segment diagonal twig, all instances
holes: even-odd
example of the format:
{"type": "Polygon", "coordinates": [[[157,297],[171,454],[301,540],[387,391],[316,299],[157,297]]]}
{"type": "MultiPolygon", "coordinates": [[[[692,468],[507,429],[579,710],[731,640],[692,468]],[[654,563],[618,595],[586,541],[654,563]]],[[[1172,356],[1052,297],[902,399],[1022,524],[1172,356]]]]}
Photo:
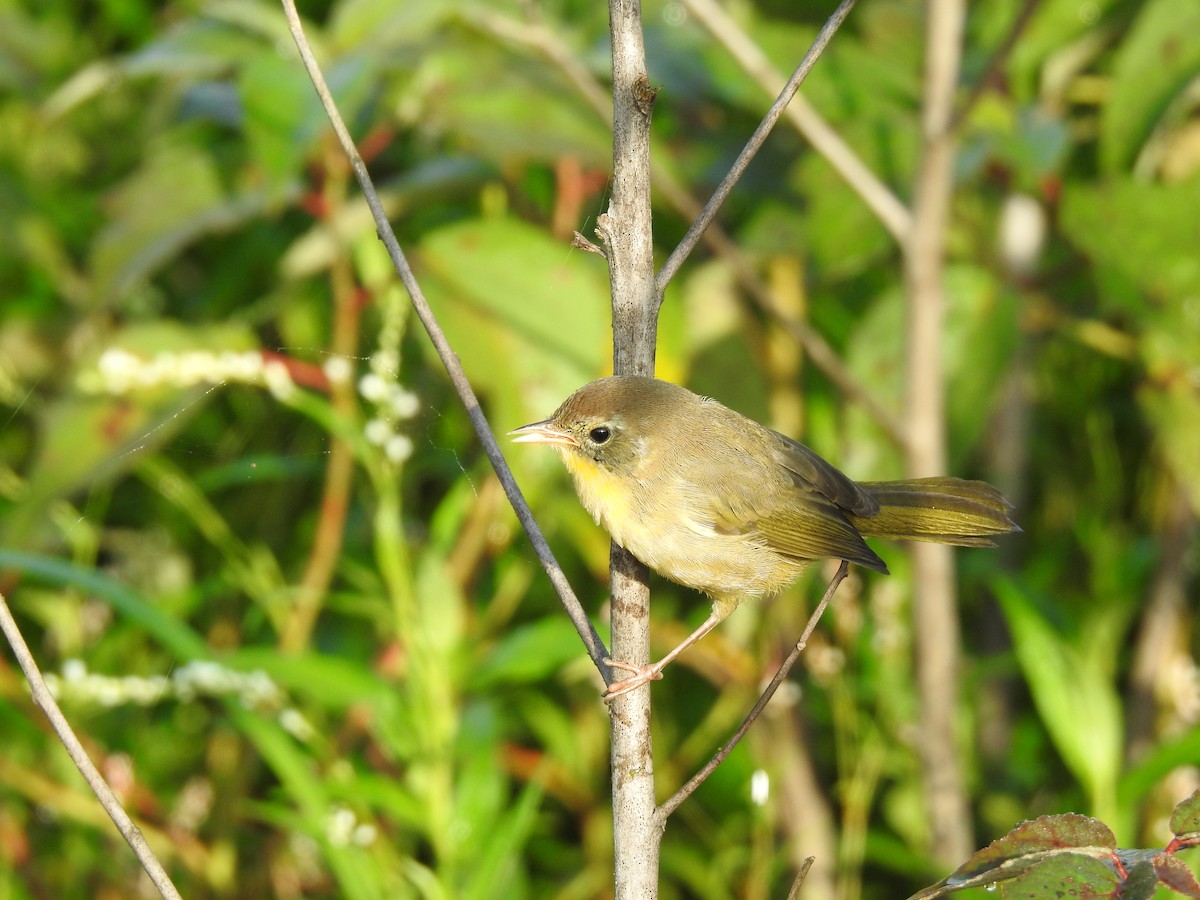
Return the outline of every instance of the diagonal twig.
{"type": "Polygon", "coordinates": [[[530,542],[598,671],[607,679],[607,668],[603,661],[608,653],[550,549],[509,468],[458,358],[439,325],[394,234],[368,171],[338,110],[306,36],[293,0],[282,0],[283,9],[302,61],[359,183],[377,226],[377,232],[446,371],[467,412],[475,431],[530,542]]]}
{"type": "Polygon", "coordinates": [[[848,563],[842,560],[824,594],[811,616],[802,634],[760,697],[737,730],[705,766],[698,771],[673,795],[655,810],[655,822],[660,827],[664,827],[668,818],[730,754],[754,723],[785,679],[807,645],[808,640],[837,589],[848,573],[848,563]]]}
{"type": "MultiPolygon", "coordinates": [[[[897,241],[903,242],[911,226],[911,213],[891,189],[872,172],[853,150],[811,105],[802,94],[798,94],[788,106],[784,114],[786,119],[830,165],[856,193],[897,241]]],[[[716,0],[683,0],[683,4],[767,94],[776,94],[783,79],[758,46],[716,0]]]]}
{"type": "Polygon", "coordinates": [[[957,133],[972,113],[976,105],[995,77],[999,73],[1038,10],[1041,0],[1023,0],[1022,6],[1015,16],[1008,32],[989,58],[982,72],[976,79],[967,96],[954,113],[949,128],[957,133]]]}
{"type": "Polygon", "coordinates": [[[815,856],[809,856],[803,862],[793,881],[791,887],[787,896],[787,900],[796,900],[807,876],[815,860],[815,856]]]}
{"type": "Polygon", "coordinates": [[[850,400],[858,403],[883,431],[894,445],[902,450],[907,449],[908,437],[901,420],[884,405],[867,385],[858,379],[825,338],[807,322],[783,311],[745,254],[723,230],[714,224],[705,235],[705,241],[727,260],[737,281],[749,294],[762,311],[795,339],[814,366],[820,371],[850,400]]]}
{"type": "Polygon", "coordinates": [[[763,119],[698,217],[658,273],[655,284],[660,304],[667,285],[695,246],[772,130],[801,84],[854,5],[855,0],[842,0],[820,31],[802,60],[785,85],[763,119]]]}
{"type": "Polygon", "coordinates": [[[4,633],[29,684],[33,700],[43,712],[84,779],[137,857],[144,870],[165,900],[181,900],[181,897],[161,863],[150,848],[141,830],[123,809],[120,802],[93,763],[54,699],[11,613],[4,596],[0,593],[0,630],[4,633]]]}

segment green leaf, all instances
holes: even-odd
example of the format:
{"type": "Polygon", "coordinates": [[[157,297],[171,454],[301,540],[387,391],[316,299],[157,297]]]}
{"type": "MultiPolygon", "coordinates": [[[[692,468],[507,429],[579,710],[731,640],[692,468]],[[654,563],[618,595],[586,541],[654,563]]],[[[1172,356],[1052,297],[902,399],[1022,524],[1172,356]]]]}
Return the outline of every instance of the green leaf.
{"type": "Polygon", "coordinates": [[[1064,815],[1046,816],[1025,822],[979,851],[943,881],[914,895],[910,900],[927,900],[970,887],[1001,885],[1004,897],[1038,899],[1055,896],[1108,896],[1119,881],[1112,864],[1116,854],[1116,841],[1111,831],[1103,822],[1070,812],[1064,815]]]}
{"type": "Polygon", "coordinates": [[[327,28],[327,40],[337,50],[362,52],[363,48],[387,48],[391,51],[429,41],[434,34],[462,5],[460,0],[424,0],[418,3],[397,4],[392,0],[347,0],[334,5],[327,28]]]}
{"type": "MultiPolygon", "coordinates": [[[[165,32],[155,40],[127,56],[120,63],[121,72],[129,77],[144,78],[167,75],[173,79],[188,80],[219,76],[232,66],[262,54],[264,47],[263,39],[239,27],[205,18],[186,18],[165,32]]],[[[251,8],[257,4],[240,4],[251,8]]]]}
{"type": "Polygon", "coordinates": [[[315,141],[328,125],[312,85],[303,69],[290,59],[285,59],[272,52],[255,58],[241,69],[238,86],[243,112],[243,129],[255,161],[276,185],[297,177],[315,141]]]}
{"type": "Polygon", "coordinates": [[[1050,856],[1012,881],[1000,884],[1000,895],[1005,900],[1047,900],[1051,898],[1089,898],[1116,897],[1118,886],[1122,888],[1121,898],[1126,896],[1121,880],[1108,862],[1082,854],[1069,853],[1050,856]]]}
{"type": "MultiPolygon", "coordinates": [[[[1120,0],[1094,0],[1084,11],[1076,0],[1041,0],[1033,10],[1033,15],[1012,48],[1007,69],[1014,82],[1013,93],[1023,104],[1036,104],[1048,88],[1054,92],[1051,96],[1057,101],[1065,86],[1065,80],[1059,72],[1068,66],[1078,67],[1084,64],[1078,59],[1090,60],[1110,43],[1110,29],[1124,27],[1127,5],[1120,0]]],[[[1016,8],[1013,4],[989,4],[993,15],[1005,15],[1004,30],[1011,28],[1016,8]]]]}
{"type": "Polygon", "coordinates": [[[1172,814],[1170,821],[1170,827],[1173,834],[1178,838],[1200,840],[1200,790],[1197,790],[1188,798],[1178,804],[1172,814]]]}
{"type": "Polygon", "coordinates": [[[269,766],[299,814],[299,821],[292,824],[292,828],[299,827],[317,841],[337,881],[339,896],[359,900],[380,900],[379,880],[371,860],[363,848],[341,844],[329,839],[326,826],[328,817],[332,811],[329,794],[311,759],[278,725],[237,709],[232,709],[231,713],[242,731],[269,766]]]}
{"type": "Polygon", "coordinates": [[[1095,652],[1089,653],[1073,645],[1038,613],[1030,597],[1012,581],[1003,580],[996,583],[997,593],[1013,635],[1014,649],[1042,721],[1067,766],[1087,790],[1092,808],[1106,819],[1116,819],[1116,784],[1122,761],[1122,726],[1120,701],[1112,683],[1108,664],[1095,652]]]}
{"type": "Polygon", "coordinates": [[[142,166],[125,180],[110,198],[111,219],[93,242],[89,261],[98,300],[108,303],[120,302],[193,241],[205,234],[234,227],[261,213],[266,206],[266,193],[261,191],[227,196],[215,160],[205,151],[181,140],[173,140],[151,147],[142,166]]]}
{"type": "MultiPolygon", "coordinates": [[[[9,547],[37,548],[47,537],[46,509],[51,503],[80,488],[116,476],[171,439],[189,421],[189,414],[199,409],[199,403],[212,389],[201,386],[187,389],[171,385],[147,385],[119,396],[67,393],[44,404],[39,411],[40,443],[26,470],[26,486],[17,503],[0,524],[0,536],[9,547]]],[[[105,347],[83,359],[72,380],[91,383],[89,389],[101,391],[106,387],[96,368],[103,349],[120,349],[149,362],[160,354],[190,351],[237,352],[254,348],[257,344],[250,329],[239,322],[188,325],[163,319],[131,324],[112,335],[105,347]]]]}
{"type": "Polygon", "coordinates": [[[487,840],[480,855],[473,860],[470,879],[463,894],[467,898],[477,898],[481,900],[498,896],[518,896],[521,892],[515,889],[515,882],[521,871],[524,850],[535,824],[544,792],[540,780],[536,778],[525,787],[516,803],[487,830],[487,840]]]}
{"type": "Polygon", "coordinates": [[[1200,219],[1194,212],[1200,205],[1200,179],[1172,185],[1151,184],[1124,179],[1117,179],[1092,186],[1077,185],[1064,195],[1060,225],[1065,235],[1087,255],[1101,271],[1112,271],[1135,285],[1135,291],[1107,291],[1104,300],[1121,302],[1120,311],[1140,321],[1146,312],[1146,293],[1159,301],[1176,300],[1181,302],[1200,293],[1200,258],[1194,250],[1200,243],[1200,219]]]}
{"type": "Polygon", "coordinates": [[[1149,422],[1153,425],[1161,451],[1180,485],[1190,498],[1194,509],[1200,509],[1200,453],[1197,453],[1195,423],[1200,421],[1200,391],[1183,381],[1174,381],[1161,390],[1144,389],[1139,395],[1139,400],[1149,422]]]}
{"type": "Polygon", "coordinates": [[[465,625],[464,612],[464,600],[456,584],[450,579],[444,558],[430,554],[423,554],[418,560],[416,566],[416,592],[421,630],[420,641],[443,659],[448,659],[461,642],[465,625]]]}
{"type": "Polygon", "coordinates": [[[1106,170],[1113,173],[1130,167],[1173,102],[1196,78],[1200,68],[1200,4],[1175,0],[1148,0],[1141,7],[1136,20],[1118,50],[1110,84],[1111,90],[1101,121],[1101,160],[1106,170]]]}
{"type": "Polygon", "coordinates": [[[291,695],[304,697],[329,709],[344,710],[356,703],[382,707],[396,702],[396,687],[372,674],[362,662],[332,657],[316,653],[284,654],[272,647],[245,647],[234,651],[224,658],[225,663],[242,670],[261,670],[291,695]]]}
{"type": "Polygon", "coordinates": [[[554,615],[517,628],[504,636],[487,655],[474,673],[473,686],[478,690],[490,689],[507,684],[527,684],[543,680],[584,652],[578,636],[573,627],[565,617],[554,615]]]}
{"type": "Polygon", "coordinates": [[[567,84],[557,68],[541,63],[538,57],[515,55],[488,42],[467,40],[442,45],[427,79],[438,86],[437,102],[428,102],[424,126],[451,134],[473,154],[503,164],[518,159],[551,163],[567,154],[578,158],[587,166],[597,167],[609,165],[610,132],[604,119],[579,100],[576,91],[567,84]]]}
{"type": "Polygon", "coordinates": [[[184,623],[168,615],[151,602],[123,584],[93,569],[82,567],[60,559],[0,549],[0,570],[16,570],[29,577],[59,585],[75,587],[107,602],[120,614],[149,633],[167,650],[181,660],[208,660],[214,658],[214,654],[205,641],[184,623]]]}
{"type": "MultiPolygon", "coordinates": [[[[982,438],[990,418],[979,411],[991,408],[1018,337],[1017,308],[1009,296],[999,291],[992,275],[981,267],[963,264],[948,267],[944,279],[947,304],[942,350],[947,384],[953,386],[946,396],[952,446],[961,453],[970,452],[982,438]]],[[[906,309],[902,291],[897,287],[882,294],[853,330],[846,361],[862,383],[869,386],[875,397],[886,409],[903,409],[904,397],[904,320],[906,309]]],[[[896,477],[894,450],[879,441],[876,425],[860,410],[851,410],[852,431],[839,467],[859,480],[896,477]]]]}
{"type": "Polygon", "coordinates": [[[1172,739],[1164,740],[1156,744],[1131,768],[1122,777],[1120,792],[1122,805],[1131,808],[1175,768],[1191,765],[1200,757],[1200,725],[1196,725],[1172,739]]]}

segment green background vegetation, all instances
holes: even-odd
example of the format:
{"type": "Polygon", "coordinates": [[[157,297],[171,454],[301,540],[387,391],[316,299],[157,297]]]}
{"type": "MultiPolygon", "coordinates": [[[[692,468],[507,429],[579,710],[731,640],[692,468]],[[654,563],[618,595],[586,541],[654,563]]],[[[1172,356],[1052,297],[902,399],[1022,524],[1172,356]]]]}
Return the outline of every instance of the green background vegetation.
{"type": "MultiPolygon", "coordinates": [[[[597,681],[389,269],[275,5],[267,2],[78,2],[0,3],[0,584],[45,671],[150,679],[216,660],[233,673],[266,673],[275,688],[256,693],[228,673],[208,688],[118,682],[103,699],[66,690],[63,707],[188,897],[604,897],[612,880],[606,721],[597,681]],[[158,382],[116,394],[97,389],[99,360],[112,347],[137,355],[260,351],[285,365],[299,386],[290,396],[204,368],[191,386],[158,382]],[[355,385],[370,372],[417,395],[416,413],[391,412],[392,458],[366,427],[382,413],[355,385]]],[[[1024,533],[996,552],[959,552],[964,658],[958,721],[980,846],[1031,815],[1072,810],[1104,818],[1124,846],[1162,845],[1168,813],[1200,780],[1196,520],[1200,497],[1200,7],[1189,0],[1042,0],[1010,48],[1017,3],[972,3],[967,25],[958,182],[948,236],[948,431],[952,473],[993,480],[1013,498],[1024,533]],[[1025,272],[1007,265],[998,224],[1017,194],[1034,200],[1047,219],[1045,247],[1025,272]]],[[[421,280],[499,432],[547,415],[573,388],[605,372],[611,346],[604,260],[568,247],[604,210],[609,128],[580,84],[607,79],[607,12],[603,3],[349,0],[305,6],[312,40],[421,280]]],[[[922,807],[906,552],[881,545],[893,576],[855,575],[838,596],[787,695],[670,824],[663,849],[663,897],[781,897],[802,857],[819,856],[810,896],[902,897],[948,872],[931,857],[922,807]],[[750,800],[757,770],[771,779],[765,804],[750,800]]],[[[720,218],[780,307],[818,331],[887,410],[903,410],[903,302],[897,245],[859,199],[792,130],[779,128],[720,218]]],[[[660,328],[659,373],[795,435],[860,480],[902,476],[901,450],[739,290],[730,260],[699,251],[669,290],[660,328]]],[[[8,654],[0,653],[0,898],[133,897],[139,871],[45,726],[8,654]]],[[[863,0],[810,78],[803,93],[902,199],[913,183],[920,98],[921,5],[907,0],[863,0]]],[[[646,0],[657,175],[706,197],[771,101],[679,5],[646,0]]],[[[654,686],[659,794],[674,790],[733,729],[799,630],[826,572],[819,571],[769,605],[747,605],[654,686]]],[[[580,509],[551,453],[514,447],[509,458],[562,563],[603,633],[607,540],[580,509]]],[[[733,3],[733,14],[780,71],[791,71],[829,10],[826,4],[733,3]]],[[[656,580],[655,645],[662,652],[707,614],[703,598],[656,580]]],[[[656,209],[656,245],[665,257],[689,223],[666,191],[656,209]]]]}

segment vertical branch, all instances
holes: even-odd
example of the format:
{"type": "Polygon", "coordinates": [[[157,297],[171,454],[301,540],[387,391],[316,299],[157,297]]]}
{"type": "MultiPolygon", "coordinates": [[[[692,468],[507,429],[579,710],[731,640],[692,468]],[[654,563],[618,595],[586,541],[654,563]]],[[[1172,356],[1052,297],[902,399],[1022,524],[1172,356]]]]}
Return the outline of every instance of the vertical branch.
{"type": "MultiPolygon", "coordinates": [[[[958,77],[965,6],[963,0],[928,0],[921,159],[914,192],[913,226],[906,249],[908,404],[910,435],[907,467],[911,478],[945,472],[944,385],[941,351],[944,305],[942,278],[945,231],[953,186],[954,144],[952,132],[953,103],[958,77]]],[[[954,718],[958,696],[959,634],[951,552],[946,546],[923,544],[913,547],[915,591],[914,608],[917,682],[921,714],[920,751],[934,856],[947,863],[965,858],[975,847],[954,730],[954,718]]]]}
{"type": "MultiPolygon", "coordinates": [[[[607,249],[612,300],[614,340],[614,371],[619,374],[652,374],[654,367],[657,307],[655,302],[650,183],[650,120],[655,97],[646,73],[640,0],[609,0],[613,86],[613,169],[610,206],[596,228],[607,249]]],[[[657,897],[658,863],[662,826],[656,821],[650,721],[650,690],[643,689],[621,696],[611,704],[611,765],[614,823],[615,897],[619,900],[657,897]]],[[[614,543],[611,558],[612,592],[612,647],[614,658],[642,666],[650,662],[648,572],[644,566],[614,543]]]]}
{"type": "Polygon", "coordinates": [[[650,184],[650,121],[656,94],[647,77],[639,0],[610,0],[613,84],[613,170],[610,209],[598,228],[607,247],[613,308],[614,346],[614,371],[619,374],[653,374],[657,317],[655,293],[650,184]]]}

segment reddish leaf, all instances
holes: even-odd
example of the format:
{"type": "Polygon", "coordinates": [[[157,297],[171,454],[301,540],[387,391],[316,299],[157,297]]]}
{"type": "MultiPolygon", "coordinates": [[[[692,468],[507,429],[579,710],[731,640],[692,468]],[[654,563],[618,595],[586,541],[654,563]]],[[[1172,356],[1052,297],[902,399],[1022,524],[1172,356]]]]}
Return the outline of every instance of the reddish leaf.
{"type": "Polygon", "coordinates": [[[1001,864],[1034,854],[1066,849],[1077,849],[1095,857],[1116,849],[1116,840],[1108,826],[1096,819],[1073,813],[1063,815],[1045,816],[1023,823],[975,854],[955,872],[954,876],[967,877],[993,869],[1001,864]]]}
{"type": "Polygon", "coordinates": [[[1190,868],[1181,860],[1166,853],[1160,853],[1153,858],[1153,865],[1158,882],[1177,893],[1189,898],[1200,898],[1200,886],[1190,868]]]}
{"type": "Polygon", "coordinates": [[[975,854],[948,878],[914,896],[911,900],[928,900],[962,889],[1005,882],[1005,897],[1047,897],[1048,885],[1054,885],[1058,896],[1114,897],[1119,880],[1116,868],[1116,841],[1110,829],[1098,820],[1075,813],[1042,817],[1023,823],[975,854]]]}

